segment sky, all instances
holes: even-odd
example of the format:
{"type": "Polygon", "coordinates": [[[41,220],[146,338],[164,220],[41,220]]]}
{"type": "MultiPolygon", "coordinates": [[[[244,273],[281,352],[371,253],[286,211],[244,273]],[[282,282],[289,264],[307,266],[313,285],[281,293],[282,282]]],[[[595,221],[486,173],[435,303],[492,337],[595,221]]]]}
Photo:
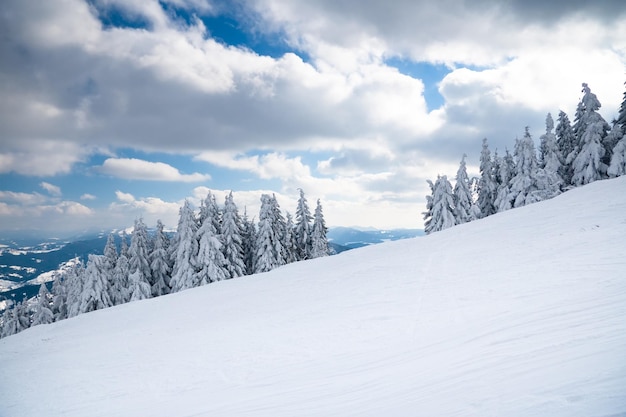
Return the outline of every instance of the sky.
{"type": "Polygon", "coordinates": [[[510,149],[527,125],[535,141],[544,133],[546,113],[566,112],[572,120],[585,81],[603,104],[600,112],[609,123],[617,114],[626,82],[626,5],[621,1],[465,1],[260,0],[242,1],[206,0],[6,0],[0,11],[0,233],[30,230],[59,234],[127,227],[140,217],[151,227],[160,218],[168,228],[176,228],[179,208],[186,198],[197,206],[210,190],[221,203],[230,190],[240,211],[257,218],[262,193],[274,193],[282,209],[294,214],[300,188],[312,209],[320,198],[328,227],[422,228],[428,180],[444,174],[453,180],[461,158],[466,153],[470,177],[477,174],[482,139],[487,137],[491,151],[510,149]]]}

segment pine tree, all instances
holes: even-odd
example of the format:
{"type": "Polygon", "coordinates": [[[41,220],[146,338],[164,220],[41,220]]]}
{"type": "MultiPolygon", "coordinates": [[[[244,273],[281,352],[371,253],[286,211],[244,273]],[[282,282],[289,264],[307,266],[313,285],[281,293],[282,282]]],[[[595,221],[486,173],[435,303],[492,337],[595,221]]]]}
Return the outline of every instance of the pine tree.
{"type": "Polygon", "coordinates": [[[67,317],[69,318],[81,314],[81,299],[85,283],[85,274],[86,268],[80,263],[67,274],[67,317]]]}
{"type": "Polygon", "coordinates": [[[7,337],[21,332],[24,328],[20,319],[19,320],[20,311],[19,307],[21,303],[16,303],[13,308],[6,310],[3,316],[3,324],[2,328],[1,337],[7,337]]]}
{"type": "Polygon", "coordinates": [[[583,89],[584,95],[581,101],[580,105],[582,113],[580,119],[579,127],[576,133],[580,134],[579,147],[581,148],[572,163],[572,185],[579,186],[601,179],[605,178],[610,160],[606,158],[608,152],[605,147],[604,142],[609,127],[606,122],[597,112],[601,105],[595,94],[593,94],[587,84],[583,82],[583,89]]]}
{"type": "Polygon", "coordinates": [[[217,213],[209,208],[203,222],[197,232],[198,244],[198,253],[196,257],[196,275],[194,281],[193,286],[204,285],[229,278],[228,270],[226,268],[226,261],[222,252],[222,244],[215,226],[214,217],[217,213]]]}
{"type": "Polygon", "coordinates": [[[169,276],[171,271],[171,267],[169,263],[169,255],[168,250],[169,244],[169,240],[164,231],[164,226],[161,220],[157,220],[156,232],[155,235],[153,248],[149,256],[150,262],[150,267],[153,283],[151,288],[152,296],[157,297],[163,295],[168,294],[170,290],[169,281],[169,276]]]}
{"type": "Polygon", "coordinates": [[[107,241],[104,250],[104,260],[103,267],[108,271],[112,271],[114,268],[117,261],[118,255],[114,240],[114,236],[111,232],[107,237],[107,241]]]}
{"type": "Polygon", "coordinates": [[[195,284],[196,273],[195,268],[198,253],[197,226],[193,211],[188,201],[185,202],[179,213],[179,220],[177,230],[177,236],[172,254],[173,258],[173,263],[172,276],[170,282],[171,288],[171,292],[177,292],[185,289],[192,288],[195,284]]]}
{"type": "Polygon", "coordinates": [[[281,216],[277,217],[277,210],[279,210],[275,197],[271,197],[264,193],[261,197],[261,206],[259,216],[259,222],[256,243],[256,254],[255,273],[266,272],[284,264],[284,251],[282,245],[281,230],[284,230],[284,226],[280,220],[281,216]]]}
{"type": "Polygon", "coordinates": [[[618,115],[609,134],[610,138],[609,142],[614,144],[612,150],[612,154],[609,169],[608,167],[607,174],[611,177],[616,177],[626,174],[626,92],[625,90],[623,102],[621,104],[618,115]]]}
{"type": "MultiPolygon", "coordinates": [[[[540,137],[540,149],[539,168],[545,171],[538,174],[543,177],[542,178],[560,189],[564,182],[560,174],[563,172],[563,164],[557,142],[556,135],[552,132],[554,127],[554,123],[550,113],[547,114],[546,121],[546,133],[540,137]]],[[[548,188],[547,184],[544,188],[548,188]]]]}
{"type": "Polygon", "coordinates": [[[129,257],[129,283],[130,301],[139,300],[151,297],[152,291],[152,278],[149,257],[149,239],[146,225],[143,222],[141,218],[135,221],[133,232],[131,236],[131,243],[128,251],[129,257]]]}
{"type": "Polygon", "coordinates": [[[52,323],[54,320],[54,315],[51,309],[51,305],[52,297],[47,288],[46,284],[44,282],[40,287],[37,302],[33,316],[32,325],[35,326],[35,325],[52,323]]]}
{"type": "Polygon", "coordinates": [[[454,213],[456,224],[461,224],[475,220],[478,216],[479,212],[477,207],[472,200],[472,195],[469,186],[469,179],[467,173],[466,165],[465,161],[466,155],[464,154],[460,163],[456,176],[456,183],[453,190],[454,202],[454,213]]]}
{"type": "Polygon", "coordinates": [[[483,218],[494,214],[496,211],[494,204],[495,200],[497,186],[494,179],[493,164],[490,151],[488,147],[488,143],[486,138],[484,138],[482,144],[482,149],[480,157],[480,172],[481,176],[479,181],[478,192],[478,199],[477,204],[480,211],[480,217],[483,218]]]}
{"type": "Polygon", "coordinates": [[[245,267],[245,275],[249,275],[254,273],[256,262],[256,238],[257,240],[256,228],[254,220],[249,220],[247,214],[247,210],[244,210],[244,214],[242,220],[242,231],[241,235],[242,239],[242,243],[243,259],[245,267]]]}
{"type": "Polygon", "coordinates": [[[285,249],[285,263],[287,264],[292,263],[297,261],[298,247],[296,237],[295,226],[292,215],[287,212],[286,217],[285,229],[283,233],[284,240],[283,245],[285,249]]]}
{"type": "Polygon", "coordinates": [[[297,260],[304,260],[310,258],[312,249],[311,240],[311,221],[313,220],[305,196],[303,189],[299,189],[299,198],[295,215],[296,216],[295,225],[295,236],[297,248],[297,252],[296,256],[297,260]]]}
{"type": "Polygon", "coordinates": [[[500,212],[508,210],[512,208],[512,203],[509,198],[511,187],[511,181],[515,175],[516,169],[514,158],[506,148],[504,157],[502,157],[498,164],[498,171],[497,176],[499,180],[496,192],[496,198],[494,204],[498,213],[500,212]]]}
{"type": "Polygon", "coordinates": [[[573,173],[571,165],[577,151],[577,144],[571,124],[566,113],[562,111],[560,111],[558,116],[556,129],[555,131],[560,154],[560,160],[562,163],[562,167],[559,173],[564,181],[564,186],[570,185],[573,173]]]}
{"type": "Polygon", "coordinates": [[[327,228],[325,224],[321,203],[318,198],[314,216],[312,234],[312,247],[311,258],[317,258],[327,256],[329,255],[329,249],[327,237],[327,228]]]}
{"type": "Polygon", "coordinates": [[[109,307],[114,305],[109,296],[108,280],[104,271],[104,256],[90,254],[88,260],[84,273],[84,283],[80,297],[78,313],[85,313],[109,307]]]}
{"type": "Polygon", "coordinates": [[[244,262],[244,255],[242,233],[242,221],[239,215],[238,210],[231,191],[225,199],[224,210],[222,218],[222,236],[223,244],[222,249],[225,260],[225,264],[228,274],[228,278],[233,278],[242,276],[246,274],[246,266],[244,262]]]}
{"type": "Polygon", "coordinates": [[[128,257],[127,259],[128,250],[124,251],[121,251],[116,263],[116,265],[113,271],[112,285],[109,290],[110,297],[113,305],[120,305],[129,302],[131,297],[131,291],[129,279],[130,273],[130,267],[128,257]]]}
{"type": "Polygon", "coordinates": [[[430,181],[428,181],[432,194],[431,196],[427,196],[427,212],[424,213],[425,227],[424,232],[428,234],[454,226],[456,224],[454,214],[454,199],[451,185],[446,176],[439,176],[434,184],[430,181]]]}

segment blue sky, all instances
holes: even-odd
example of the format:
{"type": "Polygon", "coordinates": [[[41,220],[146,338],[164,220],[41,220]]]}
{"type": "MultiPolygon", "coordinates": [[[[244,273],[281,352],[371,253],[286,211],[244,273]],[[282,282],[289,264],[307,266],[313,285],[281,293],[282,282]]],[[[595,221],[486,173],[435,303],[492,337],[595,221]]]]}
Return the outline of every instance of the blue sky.
{"type": "Polygon", "coordinates": [[[69,234],[86,230],[129,227],[138,216],[152,226],[160,218],[168,227],[176,227],[178,208],[186,198],[197,204],[210,189],[221,200],[232,189],[238,208],[256,217],[261,193],[275,193],[283,210],[294,212],[299,188],[303,188],[312,207],[320,197],[328,226],[391,227],[421,228],[428,179],[443,173],[453,178],[462,155],[467,153],[470,175],[476,175],[482,137],[487,137],[492,149],[510,148],[527,125],[536,139],[543,133],[546,113],[565,110],[572,120],[582,82],[587,82],[603,104],[601,113],[609,122],[617,113],[626,80],[626,6],[619,2],[510,2],[408,1],[387,2],[278,0],[232,1],[192,0],[8,0],[0,16],[0,231],[38,230],[43,234],[69,234]]]}

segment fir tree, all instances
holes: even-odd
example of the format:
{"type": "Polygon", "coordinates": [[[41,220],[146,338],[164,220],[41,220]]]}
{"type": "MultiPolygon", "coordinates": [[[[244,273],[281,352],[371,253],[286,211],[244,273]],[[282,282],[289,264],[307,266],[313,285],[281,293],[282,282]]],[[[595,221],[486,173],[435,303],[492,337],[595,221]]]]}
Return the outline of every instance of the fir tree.
{"type": "Polygon", "coordinates": [[[327,256],[329,255],[329,249],[327,237],[327,228],[325,224],[321,203],[318,198],[314,216],[312,234],[312,247],[311,258],[317,258],[327,256]]]}
{"type": "Polygon", "coordinates": [[[85,273],[86,269],[80,262],[71,271],[67,276],[67,317],[73,317],[81,313],[81,299],[85,283],[85,273]]]}
{"type": "Polygon", "coordinates": [[[584,95],[579,105],[582,109],[582,113],[579,118],[579,127],[576,133],[581,135],[579,141],[579,145],[580,149],[572,163],[572,185],[579,186],[601,179],[605,177],[610,159],[606,158],[608,152],[605,147],[604,142],[609,127],[606,122],[597,112],[601,105],[595,94],[593,94],[587,84],[583,82],[583,89],[584,95]]]}
{"type": "Polygon", "coordinates": [[[425,226],[424,231],[428,234],[454,226],[456,224],[454,214],[454,199],[451,185],[446,176],[439,176],[434,184],[430,181],[428,181],[432,194],[431,196],[427,196],[427,212],[424,213],[425,226]]]}
{"type": "Polygon", "coordinates": [[[464,154],[460,163],[456,178],[456,183],[453,190],[454,202],[454,213],[456,224],[461,224],[475,220],[478,216],[479,212],[472,200],[472,195],[469,186],[469,179],[467,173],[466,165],[465,161],[466,155],[464,154]]]}
{"type": "Polygon", "coordinates": [[[310,259],[312,249],[311,238],[311,221],[313,220],[305,196],[303,189],[299,189],[299,197],[295,214],[295,235],[297,250],[296,258],[300,260],[310,259]]]}
{"type": "Polygon", "coordinates": [[[496,212],[494,204],[495,200],[497,186],[494,179],[493,164],[490,151],[488,147],[488,143],[486,138],[484,138],[482,144],[482,149],[480,157],[480,172],[481,176],[479,181],[478,190],[478,199],[477,204],[480,211],[480,217],[483,218],[495,213],[496,212]]]}
{"type": "Polygon", "coordinates": [[[247,210],[244,210],[244,214],[242,220],[242,243],[243,259],[245,267],[245,275],[249,275],[254,273],[256,262],[256,228],[254,220],[249,220],[247,214],[247,210]]]}
{"type": "Polygon", "coordinates": [[[259,222],[256,243],[256,251],[255,273],[266,272],[284,264],[284,253],[282,245],[281,232],[284,228],[277,214],[278,206],[275,197],[271,197],[264,193],[261,197],[261,206],[259,216],[259,222]]]}
{"type": "Polygon", "coordinates": [[[223,244],[222,249],[225,260],[225,264],[228,274],[228,278],[233,278],[242,276],[246,274],[246,266],[244,262],[244,255],[242,233],[242,221],[239,215],[237,207],[234,202],[232,192],[226,196],[222,221],[222,236],[223,244]]]}
{"type": "Polygon", "coordinates": [[[610,165],[606,173],[611,177],[621,176],[626,174],[626,90],[620,107],[618,116],[614,123],[610,133],[609,134],[610,138],[609,142],[614,144],[612,150],[610,165]]]}
{"type": "Polygon", "coordinates": [[[113,273],[112,284],[109,290],[110,297],[113,305],[118,305],[126,303],[131,300],[131,291],[129,279],[130,269],[129,261],[127,257],[128,251],[121,251],[121,252],[117,260],[113,273]]]}
{"type": "Polygon", "coordinates": [[[33,316],[32,325],[46,324],[54,322],[54,315],[51,309],[51,305],[52,297],[47,288],[46,284],[42,282],[38,295],[37,302],[33,316]]]}
{"type": "Polygon", "coordinates": [[[171,292],[177,292],[185,289],[192,288],[195,284],[195,266],[197,262],[198,248],[198,243],[196,235],[197,231],[197,226],[193,211],[188,201],[186,201],[180,210],[177,231],[177,235],[173,252],[172,251],[173,261],[172,277],[170,281],[171,287],[171,292]]]}
{"type": "Polygon", "coordinates": [[[545,175],[546,180],[560,188],[563,184],[563,180],[560,174],[563,172],[563,164],[560,151],[557,144],[556,135],[552,132],[554,127],[554,123],[550,113],[547,114],[546,121],[546,133],[540,137],[540,150],[539,167],[545,171],[539,175],[545,175]]]}
{"type": "Polygon", "coordinates": [[[151,288],[152,296],[157,297],[163,295],[168,294],[170,290],[169,281],[169,277],[171,270],[169,262],[169,255],[168,250],[169,244],[169,240],[164,231],[164,226],[161,220],[157,220],[157,224],[153,248],[149,256],[152,279],[153,283],[151,288]]]}
{"type": "Polygon", "coordinates": [[[129,284],[130,300],[137,300],[150,298],[152,293],[151,284],[152,278],[149,257],[149,238],[146,226],[141,219],[136,220],[131,238],[131,243],[128,251],[129,257],[129,284]]]}
{"type": "Polygon", "coordinates": [[[197,232],[198,243],[199,247],[196,259],[196,274],[193,286],[204,285],[229,278],[228,272],[226,268],[226,261],[222,252],[222,245],[215,227],[215,223],[213,218],[217,213],[209,209],[205,217],[203,222],[197,232]]]}
{"type": "Polygon", "coordinates": [[[284,240],[283,245],[285,249],[285,263],[287,264],[292,263],[297,261],[298,247],[297,243],[295,230],[295,226],[292,215],[287,212],[286,217],[285,229],[283,233],[284,240]]]}
{"type": "Polygon", "coordinates": [[[96,255],[89,255],[88,261],[84,273],[84,284],[81,292],[78,313],[84,313],[109,307],[113,304],[109,296],[108,279],[104,270],[104,256],[96,255]]]}
{"type": "Polygon", "coordinates": [[[558,118],[555,132],[560,153],[560,160],[562,163],[561,171],[559,172],[564,182],[564,186],[571,184],[572,170],[571,164],[576,154],[577,144],[571,124],[566,113],[560,110],[558,118]]]}

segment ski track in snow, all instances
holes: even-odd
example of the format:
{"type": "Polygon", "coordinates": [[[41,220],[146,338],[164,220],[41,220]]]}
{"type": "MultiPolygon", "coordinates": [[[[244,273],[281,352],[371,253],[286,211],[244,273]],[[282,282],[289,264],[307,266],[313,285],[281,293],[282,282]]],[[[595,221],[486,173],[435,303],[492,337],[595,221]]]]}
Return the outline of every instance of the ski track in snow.
{"type": "Polygon", "coordinates": [[[175,294],[98,311],[50,325],[38,326],[0,341],[0,417],[59,416],[228,416],[325,416],[477,416],[626,417],[626,177],[591,184],[553,199],[419,238],[356,249],[333,257],[291,264],[268,273],[222,282],[175,294]]]}

